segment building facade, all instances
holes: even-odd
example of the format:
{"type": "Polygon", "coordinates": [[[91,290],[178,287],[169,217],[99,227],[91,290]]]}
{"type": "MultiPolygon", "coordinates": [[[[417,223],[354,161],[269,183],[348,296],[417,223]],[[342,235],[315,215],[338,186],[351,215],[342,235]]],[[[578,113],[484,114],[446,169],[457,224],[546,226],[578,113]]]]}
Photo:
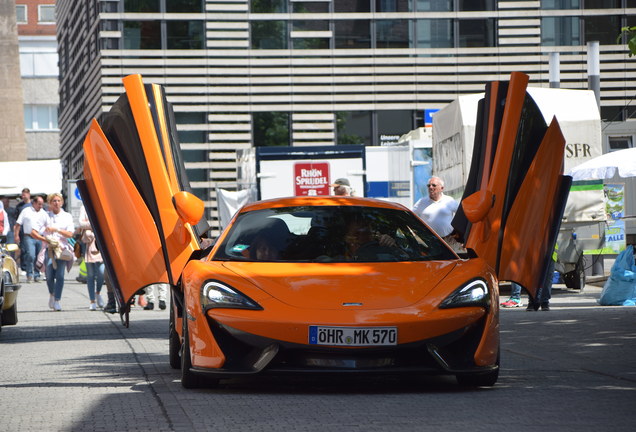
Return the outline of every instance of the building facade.
{"type": "Polygon", "coordinates": [[[58,74],[58,61],[56,35],[55,6],[55,0],[16,0],[15,5],[18,32],[21,79],[24,97],[24,126],[26,134],[26,141],[27,159],[31,160],[46,159],[58,159],[60,155],[60,133],[58,125],[58,107],[59,103],[58,74]]]}
{"type": "Polygon", "coordinates": [[[20,81],[20,71],[18,42],[15,3],[11,0],[0,3],[0,161],[18,161],[26,159],[26,141],[21,110],[16,110],[16,107],[21,107],[23,103],[23,93],[20,81]]]}
{"type": "Polygon", "coordinates": [[[560,88],[587,89],[587,42],[600,41],[600,100],[602,117],[611,123],[624,122],[636,112],[636,59],[629,57],[625,44],[616,41],[622,27],[636,25],[636,0],[239,0],[93,0],[89,1],[57,0],[57,15],[59,51],[61,155],[65,179],[81,178],[83,158],[81,146],[91,119],[107,111],[123,91],[121,77],[141,73],[145,81],[164,85],[174,107],[184,159],[194,192],[204,200],[212,226],[217,218],[215,186],[236,182],[236,150],[256,146],[300,146],[346,144],[384,145],[423,123],[425,110],[439,109],[462,94],[482,92],[486,81],[507,79],[513,70],[529,74],[531,86],[549,87],[549,54],[560,53],[560,88]]]}

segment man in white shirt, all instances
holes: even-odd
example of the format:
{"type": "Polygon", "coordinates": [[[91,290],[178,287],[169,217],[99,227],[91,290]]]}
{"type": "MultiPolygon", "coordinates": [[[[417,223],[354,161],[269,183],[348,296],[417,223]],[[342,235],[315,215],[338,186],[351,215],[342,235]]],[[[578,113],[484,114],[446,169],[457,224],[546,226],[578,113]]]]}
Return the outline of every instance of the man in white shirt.
{"type": "Polygon", "coordinates": [[[40,273],[34,265],[42,245],[40,240],[33,237],[31,234],[33,230],[39,232],[45,225],[48,219],[47,213],[43,209],[44,202],[42,196],[36,196],[33,200],[32,205],[24,208],[20,213],[14,226],[14,235],[16,243],[21,243],[24,247],[24,254],[23,258],[26,266],[27,283],[40,280],[40,273]],[[23,234],[21,239],[20,235],[20,230],[22,226],[23,234]]]}
{"type": "Polygon", "coordinates": [[[458,208],[458,202],[451,197],[443,194],[444,184],[443,180],[437,177],[431,177],[427,182],[428,196],[418,200],[414,206],[413,211],[437,233],[441,237],[448,241],[453,230],[451,223],[454,216],[458,208]]]}

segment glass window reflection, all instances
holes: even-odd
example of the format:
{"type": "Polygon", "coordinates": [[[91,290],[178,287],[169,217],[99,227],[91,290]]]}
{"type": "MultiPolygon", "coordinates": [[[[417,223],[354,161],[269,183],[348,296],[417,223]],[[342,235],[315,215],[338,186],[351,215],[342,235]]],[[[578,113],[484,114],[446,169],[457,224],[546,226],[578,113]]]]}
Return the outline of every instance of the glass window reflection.
{"type": "Polygon", "coordinates": [[[277,20],[270,20],[268,21],[253,21],[251,24],[251,46],[255,49],[288,49],[288,40],[287,21],[277,20]]]}
{"type": "Polygon", "coordinates": [[[411,20],[381,20],[376,20],[376,48],[407,48],[412,47],[411,34],[411,20]]]}
{"type": "Polygon", "coordinates": [[[161,23],[158,21],[124,21],[124,28],[123,36],[124,42],[124,49],[161,49],[161,23]]]}
{"type": "Polygon", "coordinates": [[[203,49],[204,45],[204,28],[203,21],[167,21],[166,27],[167,37],[167,49],[203,49]]]}
{"type": "Polygon", "coordinates": [[[338,20],[334,22],[335,34],[335,47],[341,49],[351,49],[370,48],[371,46],[370,29],[370,24],[369,20],[338,20]]]}
{"type": "Polygon", "coordinates": [[[454,33],[453,20],[449,19],[424,19],[416,21],[416,39],[418,48],[451,48],[454,44],[454,33]]]}

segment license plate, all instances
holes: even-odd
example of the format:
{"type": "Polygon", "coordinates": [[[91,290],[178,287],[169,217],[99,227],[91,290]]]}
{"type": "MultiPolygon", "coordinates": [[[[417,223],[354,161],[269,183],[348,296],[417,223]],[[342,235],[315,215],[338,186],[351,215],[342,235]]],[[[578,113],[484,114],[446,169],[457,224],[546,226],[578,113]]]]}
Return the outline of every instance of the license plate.
{"type": "Polygon", "coordinates": [[[339,327],[317,326],[309,326],[309,344],[337,346],[386,346],[397,345],[397,327],[339,327]]]}

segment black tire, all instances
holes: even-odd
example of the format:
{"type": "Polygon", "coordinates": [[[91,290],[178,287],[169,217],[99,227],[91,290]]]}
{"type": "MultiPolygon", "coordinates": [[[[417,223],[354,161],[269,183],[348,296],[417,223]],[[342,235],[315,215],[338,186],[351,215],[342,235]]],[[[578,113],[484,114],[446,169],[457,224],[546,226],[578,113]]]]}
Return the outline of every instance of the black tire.
{"type": "Polygon", "coordinates": [[[181,342],[180,337],[176,329],[176,322],[173,303],[170,306],[169,336],[169,363],[172,369],[180,369],[181,365],[181,357],[180,353],[181,349],[181,342]]]}
{"type": "Polygon", "coordinates": [[[219,384],[219,380],[196,375],[189,369],[192,367],[189,343],[189,338],[185,314],[184,313],[183,324],[183,340],[181,354],[181,381],[182,387],[187,389],[204,388],[211,388],[215,387],[219,384]]]}
{"type": "Polygon", "coordinates": [[[2,325],[15,325],[18,323],[17,302],[17,298],[13,305],[10,309],[3,311],[0,318],[2,325]]]}
{"type": "Polygon", "coordinates": [[[456,375],[456,379],[459,385],[463,387],[491,387],[495,385],[498,379],[499,374],[500,356],[499,352],[496,361],[497,368],[492,371],[484,373],[466,374],[462,374],[456,375]]]}

